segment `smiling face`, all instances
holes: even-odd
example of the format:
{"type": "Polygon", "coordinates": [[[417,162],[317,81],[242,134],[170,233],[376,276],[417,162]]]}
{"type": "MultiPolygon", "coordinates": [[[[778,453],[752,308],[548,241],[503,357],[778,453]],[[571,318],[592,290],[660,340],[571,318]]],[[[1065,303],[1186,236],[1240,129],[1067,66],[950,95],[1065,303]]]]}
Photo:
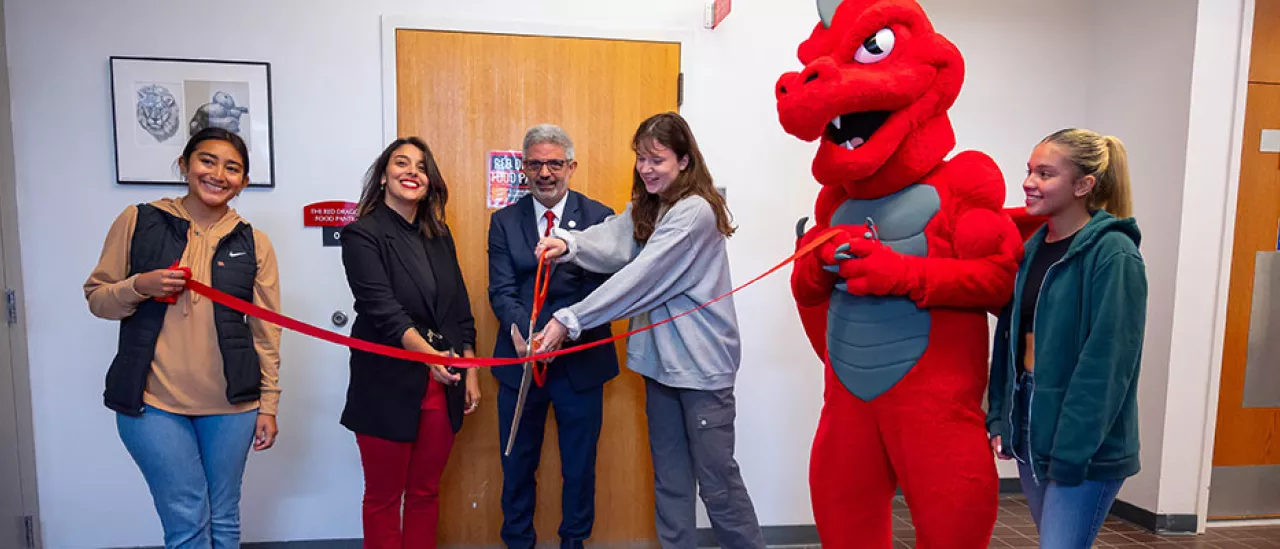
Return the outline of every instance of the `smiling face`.
{"type": "Polygon", "coordinates": [[[1095,177],[1082,175],[1080,171],[1070,160],[1059,145],[1047,142],[1039,144],[1034,150],[1027,164],[1027,176],[1023,183],[1023,188],[1026,195],[1026,210],[1029,215],[1052,217],[1075,208],[1087,209],[1086,200],[1095,183],[1095,177]]]}
{"type": "Polygon", "coordinates": [[[673,150],[651,139],[643,142],[637,147],[635,169],[646,189],[651,194],[660,195],[667,190],[680,174],[688,166],[689,160],[687,155],[682,158],[678,158],[673,150]]]}
{"type": "Polygon", "coordinates": [[[189,156],[179,160],[180,169],[188,182],[189,194],[211,209],[221,208],[244,189],[248,183],[244,159],[236,148],[229,142],[215,139],[211,139],[199,142],[189,156]]]}
{"type": "Polygon", "coordinates": [[[531,145],[524,153],[523,164],[525,174],[529,181],[531,194],[545,207],[552,208],[567,194],[570,180],[577,167],[577,162],[568,158],[565,150],[562,146],[552,143],[539,143],[531,145]]]}
{"type": "Polygon", "coordinates": [[[804,70],[782,75],[775,88],[780,123],[787,132],[805,141],[821,140],[813,165],[814,176],[824,185],[853,185],[882,171],[910,171],[929,168],[906,165],[913,160],[894,156],[912,143],[929,142],[948,147],[955,141],[948,124],[930,124],[944,115],[958,95],[963,79],[963,59],[953,45],[934,31],[923,11],[913,2],[901,0],[843,0],[828,23],[820,23],[798,51],[804,70]]]}
{"type": "Polygon", "coordinates": [[[386,201],[390,205],[397,203],[408,205],[415,205],[423,199],[427,194],[429,183],[424,154],[418,147],[412,144],[404,144],[394,150],[391,155],[386,166],[382,182],[386,190],[386,201]]]}

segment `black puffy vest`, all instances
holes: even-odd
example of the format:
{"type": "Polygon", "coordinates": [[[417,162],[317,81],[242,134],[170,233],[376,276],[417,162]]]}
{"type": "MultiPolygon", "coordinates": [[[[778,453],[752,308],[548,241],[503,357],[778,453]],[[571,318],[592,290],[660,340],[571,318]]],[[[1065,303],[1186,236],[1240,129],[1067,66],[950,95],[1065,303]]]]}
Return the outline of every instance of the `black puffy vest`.
{"type": "MultiPolygon", "coordinates": [[[[143,397],[154,356],[156,343],[163,325],[168,305],[149,299],[139,304],[134,314],[120,322],[118,351],[107,373],[104,402],[108,408],[130,416],[140,415],[143,410],[143,397]]],[[[246,317],[231,309],[215,303],[213,307],[219,348],[223,359],[228,403],[255,402],[260,396],[261,369],[246,317]]],[[[170,268],[181,258],[186,247],[189,222],[147,204],[140,204],[130,248],[129,275],[170,268]]],[[[252,302],[256,267],[256,254],[252,227],[242,222],[218,243],[212,261],[211,287],[245,301],[252,302]]]]}

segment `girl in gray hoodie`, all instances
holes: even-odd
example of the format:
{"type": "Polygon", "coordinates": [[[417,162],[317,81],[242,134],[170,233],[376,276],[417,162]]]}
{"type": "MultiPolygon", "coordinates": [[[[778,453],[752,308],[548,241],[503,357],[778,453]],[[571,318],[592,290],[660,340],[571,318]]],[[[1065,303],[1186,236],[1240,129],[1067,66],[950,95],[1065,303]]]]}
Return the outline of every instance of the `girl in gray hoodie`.
{"type": "MultiPolygon", "coordinates": [[[[632,142],[636,158],[631,201],[623,212],[583,231],[556,230],[535,249],[558,262],[574,262],[586,270],[613,275],[580,303],[557,311],[538,338],[543,351],[558,348],[565,338],[575,339],[582,331],[627,317],[633,328],[667,320],[729,292],[732,288],[725,243],[734,230],[724,198],[718,193],[687,122],[677,113],[662,113],[642,122],[632,142]]],[[[734,457],[735,379],[741,356],[735,308],[731,297],[657,327],[629,337],[627,365],[646,379],[646,407],[655,477],[657,528],[663,549],[694,549],[697,545],[695,492],[701,495],[719,545],[727,549],[763,549],[765,545],[754,509],[734,457]]]]}

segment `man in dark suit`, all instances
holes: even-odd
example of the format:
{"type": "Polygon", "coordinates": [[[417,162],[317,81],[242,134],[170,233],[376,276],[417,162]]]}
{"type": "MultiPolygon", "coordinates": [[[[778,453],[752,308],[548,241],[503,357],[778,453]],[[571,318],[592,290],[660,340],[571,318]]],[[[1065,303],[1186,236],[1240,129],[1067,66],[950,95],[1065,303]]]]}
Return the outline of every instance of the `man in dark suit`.
{"type": "MultiPolygon", "coordinates": [[[[540,458],[548,409],[554,406],[562,465],[562,520],[559,530],[562,549],[580,548],[591,533],[594,520],[596,454],[602,424],[603,386],[620,371],[614,346],[604,345],[557,358],[548,365],[546,386],[531,385],[511,455],[501,458],[504,476],[501,503],[505,519],[500,534],[509,549],[533,549],[536,539],[533,521],[536,499],[535,477],[540,458]]],[[[523,169],[530,182],[531,194],[492,214],[488,238],[490,302],[499,321],[499,333],[493,357],[516,357],[524,349],[516,349],[509,333],[513,323],[527,340],[538,258],[532,252],[540,239],[556,227],[581,230],[598,223],[615,213],[607,207],[567,188],[577,166],[572,142],[562,129],[546,123],[529,129],[523,142],[523,169]]],[[[545,304],[535,325],[535,333],[545,325],[554,311],[582,300],[608,278],[570,264],[558,264],[552,271],[545,304]]],[[[501,449],[505,451],[524,369],[518,365],[491,369],[500,383],[497,398],[501,449]]],[[[577,343],[585,343],[611,337],[609,325],[583,332],[577,343]]]]}

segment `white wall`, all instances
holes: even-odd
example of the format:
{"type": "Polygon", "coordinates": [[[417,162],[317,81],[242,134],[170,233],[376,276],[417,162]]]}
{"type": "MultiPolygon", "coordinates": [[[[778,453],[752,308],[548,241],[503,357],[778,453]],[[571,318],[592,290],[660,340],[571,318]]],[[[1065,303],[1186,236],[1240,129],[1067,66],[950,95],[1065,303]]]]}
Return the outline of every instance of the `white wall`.
{"type": "MultiPolygon", "coordinates": [[[[117,186],[114,181],[107,55],[145,55],[266,60],[272,62],[278,189],[241,196],[235,207],[273,238],[281,262],[286,312],[324,326],[331,310],[350,307],[336,249],[320,247],[315,229],[301,228],[299,207],[313,201],[356,196],[359,177],[382,145],[379,17],[386,13],[483,21],[494,17],[549,25],[682,30],[694,37],[685,47],[686,99],[684,108],[742,227],[730,247],[735,277],[744,281],[791,252],[794,220],[809,213],[817,188],[808,171],[813,148],[784,134],[776,122],[772,86],[781,72],[798,68],[793,52],[817,20],[811,4],[740,0],[720,30],[701,30],[702,7],[692,0],[629,2],[478,0],[467,2],[380,0],[363,2],[226,0],[214,8],[153,0],[122,0],[97,13],[72,0],[8,1],[6,7],[24,271],[42,517],[48,548],[157,544],[159,528],[145,486],[114,433],[113,416],[100,405],[103,373],[114,348],[115,325],[89,316],[79,288],[97,258],[105,228],[125,204],[155,199],[169,190],[117,186]]],[[[1094,26],[1090,8],[1071,1],[981,0],[927,0],[936,25],[960,47],[968,59],[968,83],[952,113],[961,146],[991,153],[1005,172],[1012,204],[1020,202],[1022,165],[1035,142],[1057,127],[1094,123],[1087,94],[1080,91],[1098,61],[1068,47],[1094,26]]],[[[245,541],[358,537],[361,471],[350,434],[337,424],[346,382],[344,349],[285,334],[281,438],[275,450],[252,456],[245,483],[245,541]]],[[[745,346],[739,400],[739,459],[764,524],[811,524],[807,486],[808,448],[820,408],[821,371],[800,330],[782,272],[738,298],[745,346]]],[[[1137,151],[1159,147],[1126,138],[1137,151]]],[[[1144,172],[1154,179],[1168,174],[1157,167],[1144,172]]]]}
{"type": "Polygon", "coordinates": [[[1139,392],[1142,473],[1127,482],[1119,498],[1146,509],[1155,510],[1162,461],[1174,457],[1163,455],[1167,396],[1170,382],[1169,369],[1175,277],[1179,248],[1188,119],[1190,104],[1191,69],[1196,21],[1195,0],[1094,0],[1092,24],[1096,37],[1088,54],[1093,63],[1092,74],[1085,84],[1089,101],[1087,123],[1097,132],[1119,136],[1125,143],[1130,157],[1136,219],[1143,234],[1141,249],[1146,264],[1149,286],[1147,324],[1139,392]]]}
{"type": "Polygon", "coordinates": [[[1253,0],[1217,0],[1199,4],[1184,188],[1184,204],[1177,278],[1173,330],[1178,336],[1171,345],[1170,382],[1164,446],[1167,457],[1161,476],[1159,513],[1198,514],[1202,526],[1207,512],[1210,464],[1216,418],[1221,357],[1234,230],[1249,46],[1251,40],[1253,0]]]}

